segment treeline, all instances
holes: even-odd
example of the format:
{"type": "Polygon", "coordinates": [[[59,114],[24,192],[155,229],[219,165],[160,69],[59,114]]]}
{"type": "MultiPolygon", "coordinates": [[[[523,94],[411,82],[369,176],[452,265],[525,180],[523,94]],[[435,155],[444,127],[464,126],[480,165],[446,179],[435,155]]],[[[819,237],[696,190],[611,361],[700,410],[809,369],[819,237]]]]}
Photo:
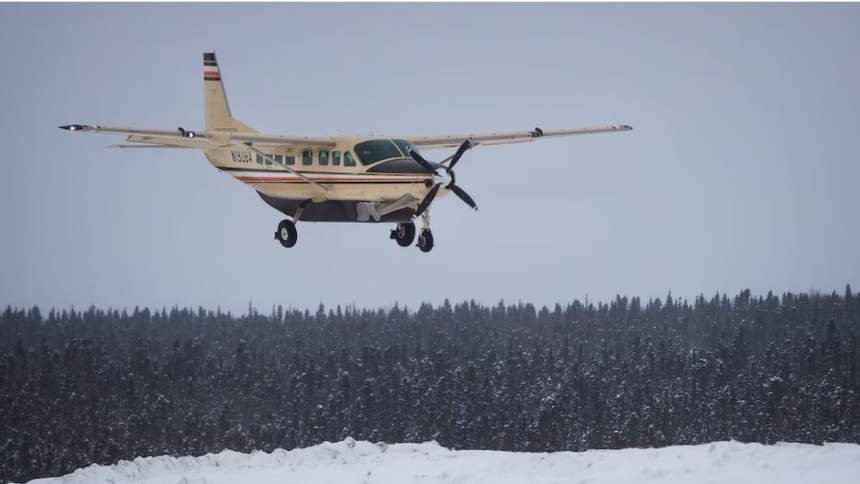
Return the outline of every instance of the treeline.
{"type": "Polygon", "coordinates": [[[750,292],[684,301],[619,297],[607,304],[572,304],[539,309],[529,304],[482,306],[473,302],[381,310],[322,308],[315,312],[273,308],[269,315],[251,309],[243,316],[200,309],[49,311],[7,308],[0,317],[0,480],[19,480],[63,474],[91,463],[106,464],[138,456],[203,454],[228,448],[240,451],[286,449],[352,437],[369,441],[414,442],[433,440],[452,448],[546,451],[692,444],[726,439],[755,442],[860,442],[860,352],[856,341],[860,327],[860,299],[848,287],[843,294],[789,294],[752,297],[750,292]]]}

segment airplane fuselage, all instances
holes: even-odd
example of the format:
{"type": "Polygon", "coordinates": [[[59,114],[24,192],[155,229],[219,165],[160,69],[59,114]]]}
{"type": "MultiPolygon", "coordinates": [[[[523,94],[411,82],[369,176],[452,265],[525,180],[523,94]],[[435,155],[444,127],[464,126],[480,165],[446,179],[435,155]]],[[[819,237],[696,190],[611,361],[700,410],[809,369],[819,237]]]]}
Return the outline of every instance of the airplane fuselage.
{"type": "MultiPolygon", "coordinates": [[[[406,153],[401,152],[393,141],[385,138],[338,138],[333,147],[324,148],[298,145],[281,147],[265,151],[265,155],[251,150],[223,149],[206,150],[205,154],[210,163],[220,170],[253,188],[268,204],[287,215],[293,216],[300,204],[308,200],[314,202],[306,205],[301,215],[301,221],[336,222],[405,222],[412,220],[416,201],[423,199],[432,186],[433,175],[428,173],[406,153]],[[355,150],[366,141],[372,141],[376,144],[391,143],[392,152],[370,157],[375,153],[365,150],[364,157],[355,150]],[[387,213],[380,213],[399,200],[409,200],[412,204],[387,213]],[[284,167],[288,167],[307,178],[287,171],[284,167]],[[308,184],[307,177],[318,184],[308,184]]],[[[448,191],[442,188],[438,196],[444,196],[448,191]]]]}

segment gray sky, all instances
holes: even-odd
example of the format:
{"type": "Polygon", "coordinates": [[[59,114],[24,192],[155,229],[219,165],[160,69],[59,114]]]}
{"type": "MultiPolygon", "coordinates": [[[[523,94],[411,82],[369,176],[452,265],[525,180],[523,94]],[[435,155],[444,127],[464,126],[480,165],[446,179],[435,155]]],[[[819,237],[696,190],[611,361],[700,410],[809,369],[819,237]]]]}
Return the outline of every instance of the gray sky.
{"type": "Polygon", "coordinates": [[[755,292],[860,287],[860,190],[860,62],[860,8],[856,5],[502,5],[26,5],[0,5],[0,41],[3,64],[0,121],[5,136],[0,214],[0,304],[62,306],[201,305],[243,311],[250,300],[263,311],[275,304],[314,308],[318,303],[369,306],[472,298],[485,303],[525,301],[546,304],[586,297],[603,301],[617,294],[684,297],[750,288],[755,292]],[[281,214],[263,203],[251,189],[212,168],[198,151],[104,149],[121,137],[60,132],[55,126],[71,122],[165,128],[203,128],[202,51],[216,49],[234,116],[261,131],[312,134],[414,134],[631,124],[635,131],[474,149],[458,165],[458,180],[480,204],[476,213],[450,196],[433,205],[434,251],[427,255],[388,240],[389,225],[300,223],[298,247],[287,251],[271,238],[281,214]]]}

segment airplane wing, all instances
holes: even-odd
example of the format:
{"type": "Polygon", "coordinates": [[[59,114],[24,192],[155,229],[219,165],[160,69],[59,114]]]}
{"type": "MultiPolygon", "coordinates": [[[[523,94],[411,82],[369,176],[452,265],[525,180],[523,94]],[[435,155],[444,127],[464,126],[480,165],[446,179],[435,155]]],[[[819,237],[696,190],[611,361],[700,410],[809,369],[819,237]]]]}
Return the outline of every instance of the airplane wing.
{"type": "Polygon", "coordinates": [[[111,148],[189,148],[208,149],[217,147],[215,141],[206,133],[200,133],[180,127],[174,130],[149,129],[125,127],[111,127],[95,125],[77,124],[62,125],[60,128],[70,131],[128,135],[127,140],[129,144],[110,145],[111,148]]]}
{"type": "MultiPolygon", "coordinates": [[[[318,137],[295,135],[272,135],[252,132],[248,133],[212,133],[187,130],[180,127],[175,130],[148,129],[77,124],[72,124],[59,127],[71,131],[76,131],[128,135],[127,141],[134,145],[114,145],[114,147],[127,148],[134,147],[189,148],[209,149],[229,146],[235,143],[265,147],[291,145],[300,145],[322,147],[335,147],[336,137],[318,137]]],[[[623,131],[630,131],[632,127],[625,125],[611,125],[598,127],[571,129],[543,130],[539,128],[525,131],[493,132],[431,136],[421,136],[401,137],[425,149],[457,147],[468,139],[472,146],[530,142],[540,138],[623,131]]]]}
{"type": "Polygon", "coordinates": [[[470,140],[472,146],[483,145],[490,145],[529,142],[539,138],[568,136],[585,134],[624,131],[628,131],[633,128],[628,125],[611,125],[597,127],[570,129],[545,130],[538,128],[526,131],[496,132],[489,132],[466,134],[459,134],[432,136],[415,136],[402,138],[411,142],[420,148],[429,149],[451,147],[459,147],[466,139],[470,140]]]}
{"type": "Polygon", "coordinates": [[[198,132],[184,129],[180,127],[175,130],[148,129],[77,124],[63,125],[59,128],[71,131],[128,135],[127,142],[132,143],[140,143],[140,145],[112,145],[119,148],[140,147],[187,148],[209,149],[229,146],[235,143],[245,144],[252,143],[256,146],[267,146],[300,145],[324,147],[334,147],[336,143],[335,137],[317,137],[294,135],[271,135],[256,133],[218,133],[198,132]]]}
{"type": "Polygon", "coordinates": [[[187,131],[180,127],[176,130],[167,130],[121,127],[108,127],[96,125],[74,124],[60,126],[59,128],[70,131],[92,132],[99,133],[138,135],[160,136],[182,138],[208,137],[204,134],[198,134],[193,131],[187,131]]]}

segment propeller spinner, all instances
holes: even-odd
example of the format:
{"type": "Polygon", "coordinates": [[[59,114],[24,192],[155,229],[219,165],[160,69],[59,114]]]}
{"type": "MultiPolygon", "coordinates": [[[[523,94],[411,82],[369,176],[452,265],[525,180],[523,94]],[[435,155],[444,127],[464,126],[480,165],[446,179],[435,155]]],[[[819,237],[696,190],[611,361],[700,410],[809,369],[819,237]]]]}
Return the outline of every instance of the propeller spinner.
{"type": "Polygon", "coordinates": [[[457,185],[455,174],[453,168],[465,152],[473,146],[468,138],[460,145],[455,153],[450,159],[450,163],[446,165],[445,162],[439,163],[433,163],[423,158],[418,152],[410,150],[410,156],[430,173],[434,173],[434,178],[441,180],[435,183],[431,189],[417,207],[415,214],[416,217],[424,213],[436,196],[440,188],[443,187],[453,192],[459,198],[473,209],[477,210],[477,205],[469,194],[457,185]]]}

